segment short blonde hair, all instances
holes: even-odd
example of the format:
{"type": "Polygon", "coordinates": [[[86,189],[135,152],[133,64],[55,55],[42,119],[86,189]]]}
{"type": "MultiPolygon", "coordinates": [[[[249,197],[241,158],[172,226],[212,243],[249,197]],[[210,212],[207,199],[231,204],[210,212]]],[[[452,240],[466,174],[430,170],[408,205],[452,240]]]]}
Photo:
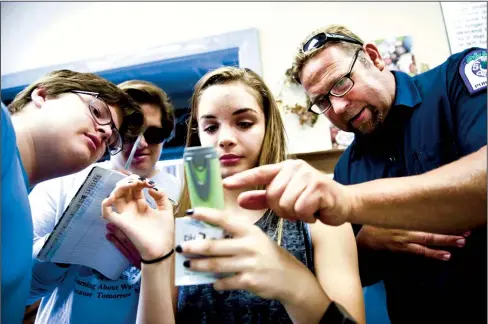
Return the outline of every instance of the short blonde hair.
{"type": "Polygon", "coordinates": [[[364,41],[347,28],[341,25],[335,25],[329,25],[329,26],[320,28],[314,31],[307,36],[300,44],[295,55],[294,61],[292,69],[293,76],[298,82],[300,79],[300,73],[307,61],[325,49],[333,45],[340,47],[348,53],[353,54],[361,45],[340,41],[329,41],[323,46],[317,49],[304,53],[302,49],[306,42],[315,36],[321,33],[329,33],[338,34],[350,37],[362,42],[364,41]]]}

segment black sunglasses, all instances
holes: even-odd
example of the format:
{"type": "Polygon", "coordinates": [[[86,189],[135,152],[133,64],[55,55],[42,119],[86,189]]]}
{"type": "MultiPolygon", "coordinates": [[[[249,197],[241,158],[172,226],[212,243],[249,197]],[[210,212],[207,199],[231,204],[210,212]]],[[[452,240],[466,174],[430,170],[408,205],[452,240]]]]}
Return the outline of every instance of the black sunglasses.
{"type": "MultiPolygon", "coordinates": [[[[333,33],[319,33],[310,38],[307,42],[303,45],[302,50],[303,53],[307,53],[313,50],[319,49],[323,46],[328,42],[333,41],[341,41],[359,45],[362,46],[363,44],[361,41],[345,35],[333,33]]],[[[298,74],[293,76],[297,83],[301,84],[298,74]]]]}
{"type": "Polygon", "coordinates": [[[162,143],[170,137],[171,133],[165,128],[151,126],[147,128],[146,129],[143,134],[145,141],[149,144],[158,144],[162,143]]]}
{"type": "Polygon", "coordinates": [[[331,33],[319,33],[311,38],[303,45],[302,50],[304,54],[312,50],[317,49],[323,46],[326,42],[331,41],[342,41],[360,45],[362,46],[364,44],[358,40],[348,36],[339,34],[331,33]]]}

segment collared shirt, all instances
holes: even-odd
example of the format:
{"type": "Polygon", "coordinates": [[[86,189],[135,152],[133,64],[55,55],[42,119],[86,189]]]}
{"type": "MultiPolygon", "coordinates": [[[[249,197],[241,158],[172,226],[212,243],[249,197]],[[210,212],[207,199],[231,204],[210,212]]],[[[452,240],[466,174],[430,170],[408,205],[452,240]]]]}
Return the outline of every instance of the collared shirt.
{"type": "MultiPolygon", "coordinates": [[[[411,77],[402,72],[393,72],[396,83],[395,100],[383,124],[372,135],[358,136],[341,157],[335,169],[334,179],[343,184],[356,184],[376,179],[416,175],[430,171],[474,152],[486,145],[487,135],[486,131],[487,109],[486,82],[482,91],[471,93],[463,67],[469,56],[485,52],[484,71],[486,77],[486,50],[472,48],[453,55],[443,64],[418,76],[411,77]]],[[[360,272],[363,285],[368,285],[380,280],[384,280],[389,314],[392,323],[486,323],[486,229],[473,230],[464,248],[441,248],[451,252],[451,261],[436,261],[417,255],[359,249],[360,272]]],[[[354,225],[356,235],[361,225],[354,225]]]]}

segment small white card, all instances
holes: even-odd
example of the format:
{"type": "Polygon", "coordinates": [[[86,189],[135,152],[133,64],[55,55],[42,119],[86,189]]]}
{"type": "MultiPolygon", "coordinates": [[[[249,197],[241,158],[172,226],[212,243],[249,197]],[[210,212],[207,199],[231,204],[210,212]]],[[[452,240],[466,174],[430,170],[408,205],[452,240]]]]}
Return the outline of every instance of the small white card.
{"type": "MultiPolygon", "coordinates": [[[[185,242],[200,239],[221,239],[225,237],[225,234],[223,229],[194,219],[190,217],[182,217],[175,220],[175,245],[181,245],[185,242]]],[[[197,255],[189,257],[176,252],[175,261],[175,285],[178,286],[208,284],[215,282],[216,280],[229,275],[228,273],[195,272],[183,266],[183,261],[199,258],[202,256],[197,255]]]]}

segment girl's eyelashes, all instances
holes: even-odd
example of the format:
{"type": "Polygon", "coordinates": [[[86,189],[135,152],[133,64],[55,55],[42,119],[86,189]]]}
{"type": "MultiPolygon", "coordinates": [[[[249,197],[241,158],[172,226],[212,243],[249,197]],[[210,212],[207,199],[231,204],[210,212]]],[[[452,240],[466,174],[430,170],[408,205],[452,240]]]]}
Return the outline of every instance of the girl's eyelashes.
{"type": "MultiPolygon", "coordinates": [[[[255,125],[255,121],[251,118],[241,118],[245,116],[237,116],[240,118],[231,118],[234,120],[228,121],[232,124],[236,126],[232,126],[234,127],[245,130],[250,128],[255,125]]],[[[221,123],[216,120],[211,122],[209,121],[205,121],[207,122],[203,124],[203,131],[210,134],[216,132],[219,128],[220,124],[221,123]]]]}
{"type": "MultiPolygon", "coordinates": [[[[241,122],[237,122],[237,127],[241,128],[242,129],[246,129],[251,128],[254,124],[253,122],[245,121],[239,121],[241,122]]],[[[204,133],[205,132],[208,133],[212,133],[218,130],[218,125],[208,125],[203,128],[204,133]]]]}
{"type": "Polygon", "coordinates": [[[207,125],[209,126],[205,126],[203,130],[204,132],[211,133],[215,132],[217,130],[217,126],[215,125],[207,125]]]}
{"type": "Polygon", "coordinates": [[[244,121],[240,121],[242,122],[238,122],[238,126],[244,129],[247,129],[253,126],[253,123],[252,122],[244,121]]]}

